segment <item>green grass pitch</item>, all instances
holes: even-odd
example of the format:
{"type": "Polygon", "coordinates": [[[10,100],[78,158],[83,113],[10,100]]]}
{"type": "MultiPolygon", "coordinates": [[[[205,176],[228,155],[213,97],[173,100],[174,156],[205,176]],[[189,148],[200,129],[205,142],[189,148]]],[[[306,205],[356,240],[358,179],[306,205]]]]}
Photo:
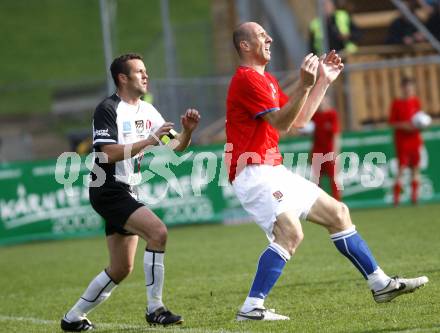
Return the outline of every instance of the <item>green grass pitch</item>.
{"type": "MultiPolygon", "coordinates": [[[[265,304],[292,318],[286,322],[234,322],[234,314],[246,295],[251,282],[259,255],[266,245],[265,237],[255,224],[230,226],[216,225],[194,226],[170,229],[166,260],[165,303],[174,311],[185,316],[184,326],[177,328],[148,328],[143,317],[146,300],[142,264],[144,243],[140,241],[134,272],[115,291],[109,300],[88,316],[98,327],[97,332],[145,332],[156,331],[189,333],[194,332],[372,332],[440,332],[440,205],[424,205],[417,207],[409,207],[356,211],[352,213],[354,222],[374,253],[381,267],[390,275],[415,276],[426,274],[430,279],[429,285],[413,294],[404,295],[387,304],[376,304],[362,277],[334,247],[324,229],[304,222],[305,239],[294,257],[287,265],[283,274],[265,304]]],[[[59,320],[67,309],[73,304],[93,277],[107,265],[107,255],[104,237],[91,239],[46,242],[0,248],[0,332],[59,332],[59,320]]]]}

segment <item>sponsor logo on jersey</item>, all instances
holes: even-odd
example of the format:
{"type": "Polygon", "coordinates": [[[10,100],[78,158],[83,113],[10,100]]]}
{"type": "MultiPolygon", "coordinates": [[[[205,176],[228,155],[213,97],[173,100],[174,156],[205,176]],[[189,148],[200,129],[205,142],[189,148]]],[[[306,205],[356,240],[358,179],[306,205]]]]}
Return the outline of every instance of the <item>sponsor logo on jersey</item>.
{"type": "Polygon", "coordinates": [[[283,201],[282,200],[283,195],[281,191],[275,191],[273,194],[274,198],[279,202],[283,201]]]}
{"type": "Polygon", "coordinates": [[[95,130],[94,135],[96,137],[110,137],[109,130],[107,129],[97,129],[99,130],[95,130]]]}
{"type": "Polygon", "coordinates": [[[137,134],[141,134],[143,132],[144,128],[144,121],[142,120],[136,120],[135,122],[136,132],[137,134]]]}
{"type": "Polygon", "coordinates": [[[124,121],[123,124],[123,133],[130,133],[132,131],[131,126],[131,122],[129,121],[124,121]]]}

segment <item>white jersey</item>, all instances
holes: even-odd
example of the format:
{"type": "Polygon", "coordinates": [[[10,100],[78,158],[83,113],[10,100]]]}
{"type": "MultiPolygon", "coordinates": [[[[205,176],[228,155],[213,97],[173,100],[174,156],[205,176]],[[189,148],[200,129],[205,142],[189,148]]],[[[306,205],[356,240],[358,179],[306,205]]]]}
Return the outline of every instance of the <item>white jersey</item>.
{"type": "MultiPolygon", "coordinates": [[[[122,101],[120,97],[114,94],[101,102],[96,109],[93,118],[93,142],[94,152],[100,152],[101,145],[114,144],[130,144],[145,139],[151,134],[157,131],[163,125],[165,121],[159,112],[150,104],[141,100],[138,105],[132,105],[122,101]]],[[[134,185],[140,183],[140,165],[143,155],[143,151],[135,156],[115,163],[101,163],[95,158],[95,164],[102,168],[105,172],[106,178],[105,182],[112,182],[117,181],[130,185],[134,185]]]]}

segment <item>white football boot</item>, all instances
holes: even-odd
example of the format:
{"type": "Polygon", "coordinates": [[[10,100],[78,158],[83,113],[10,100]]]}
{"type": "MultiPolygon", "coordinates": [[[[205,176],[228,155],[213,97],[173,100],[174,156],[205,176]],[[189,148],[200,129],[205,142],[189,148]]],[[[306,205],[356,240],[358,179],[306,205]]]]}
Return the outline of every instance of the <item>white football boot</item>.
{"type": "Polygon", "coordinates": [[[372,291],[374,300],[378,303],[382,303],[389,302],[395,298],[403,294],[413,292],[417,289],[425,285],[430,280],[425,276],[418,277],[409,279],[401,278],[396,276],[392,278],[388,285],[384,289],[377,291],[372,291]]]}
{"type": "Polygon", "coordinates": [[[255,308],[248,312],[238,312],[236,318],[237,321],[254,320],[276,321],[277,320],[290,320],[290,318],[286,316],[275,313],[273,309],[257,308],[255,308]]]}

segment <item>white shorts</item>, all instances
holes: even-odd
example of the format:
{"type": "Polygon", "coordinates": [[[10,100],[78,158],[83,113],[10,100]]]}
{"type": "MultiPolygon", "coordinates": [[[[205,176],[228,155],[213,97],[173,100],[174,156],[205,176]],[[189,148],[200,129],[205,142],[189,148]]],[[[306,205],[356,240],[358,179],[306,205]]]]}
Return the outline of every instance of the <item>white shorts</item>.
{"type": "Polygon", "coordinates": [[[273,239],[273,227],[278,215],[287,211],[293,211],[298,218],[302,220],[306,219],[311,208],[322,191],[315,183],[311,182],[287,169],[283,165],[273,166],[261,164],[263,165],[249,165],[244,168],[232,183],[234,191],[243,207],[263,230],[271,242],[273,239]]]}

